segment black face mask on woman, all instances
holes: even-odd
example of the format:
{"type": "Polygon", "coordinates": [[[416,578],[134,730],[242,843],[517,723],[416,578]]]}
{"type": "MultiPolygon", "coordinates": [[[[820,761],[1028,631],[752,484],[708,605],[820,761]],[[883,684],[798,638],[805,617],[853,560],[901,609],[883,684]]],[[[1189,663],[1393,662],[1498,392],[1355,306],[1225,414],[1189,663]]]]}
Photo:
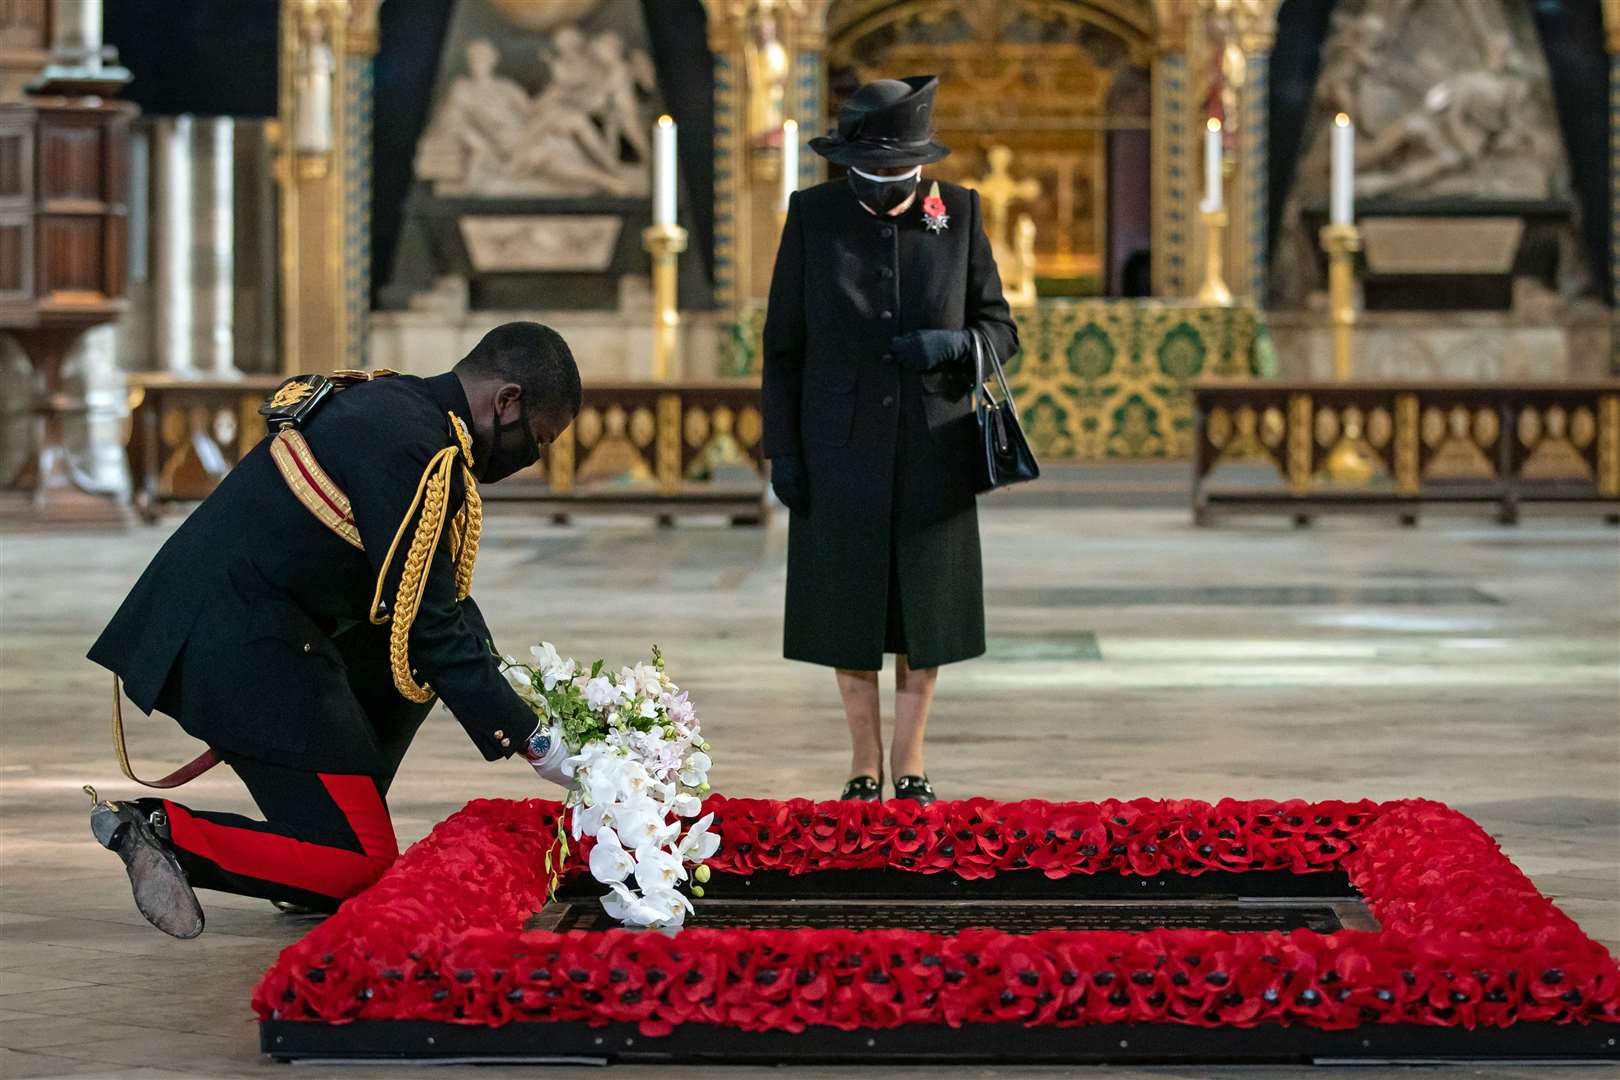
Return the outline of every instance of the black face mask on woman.
{"type": "Polygon", "coordinates": [[[503,423],[498,414],[494,417],[492,445],[477,473],[480,483],[495,483],[535,463],[539,457],[540,449],[528,421],[527,412],[520,407],[518,420],[503,423]],[[516,437],[508,437],[515,429],[516,437]]]}
{"type": "Polygon", "coordinates": [[[849,183],[854,193],[861,203],[879,215],[888,214],[914,195],[920,179],[920,167],[905,175],[893,177],[876,177],[851,168],[847,174],[849,183]]]}

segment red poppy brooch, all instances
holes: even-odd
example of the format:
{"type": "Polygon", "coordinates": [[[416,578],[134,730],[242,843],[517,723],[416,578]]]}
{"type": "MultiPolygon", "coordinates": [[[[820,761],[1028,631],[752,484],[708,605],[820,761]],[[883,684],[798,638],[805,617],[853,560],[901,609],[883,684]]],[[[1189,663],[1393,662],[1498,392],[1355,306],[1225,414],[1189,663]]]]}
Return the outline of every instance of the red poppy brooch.
{"type": "Polygon", "coordinates": [[[949,225],[949,216],[944,202],[940,195],[939,185],[937,181],[931,184],[930,192],[921,204],[926,228],[936,234],[944,232],[949,225]]]}

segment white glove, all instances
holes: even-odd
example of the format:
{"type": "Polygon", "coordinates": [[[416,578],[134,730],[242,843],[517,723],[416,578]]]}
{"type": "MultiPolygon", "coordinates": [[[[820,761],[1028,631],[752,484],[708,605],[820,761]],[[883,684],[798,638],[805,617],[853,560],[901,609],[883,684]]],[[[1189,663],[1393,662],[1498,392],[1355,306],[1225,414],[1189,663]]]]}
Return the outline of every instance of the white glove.
{"type": "Polygon", "coordinates": [[[565,787],[571,783],[571,778],[564,773],[562,767],[565,760],[570,756],[563,739],[560,724],[547,725],[542,721],[528,740],[523,753],[537,774],[543,779],[565,787]]]}

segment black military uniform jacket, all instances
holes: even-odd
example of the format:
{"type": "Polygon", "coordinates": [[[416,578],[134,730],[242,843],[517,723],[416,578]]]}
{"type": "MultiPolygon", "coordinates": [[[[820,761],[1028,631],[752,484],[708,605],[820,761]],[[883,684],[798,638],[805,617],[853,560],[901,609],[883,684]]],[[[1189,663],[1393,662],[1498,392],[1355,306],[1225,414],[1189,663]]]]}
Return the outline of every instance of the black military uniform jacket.
{"type": "MultiPolygon", "coordinates": [[[[469,406],[456,375],[449,373],[427,379],[398,375],[352,386],[323,403],[301,430],[315,459],[350,501],[363,552],[319,520],[295,496],[271,457],[268,437],[255,447],[165,543],[88,655],[122,677],[128,697],[145,711],[162,710],[215,749],[316,771],[391,775],[431,704],[408,701],[395,687],[389,665],[389,626],[368,619],[378,574],[431,458],[456,440],[448,413],[469,420],[469,406]]],[[[459,602],[448,537],[439,541],[427,573],[425,593],[409,633],[409,664],[454,713],[485,757],[492,760],[520,750],[537,720],[500,675],[484,619],[470,597],[459,602]]],[[[396,555],[380,594],[393,605],[404,559],[396,555]]],[[[454,515],[466,497],[457,468],[447,508],[454,515]]]]}
{"type": "Polygon", "coordinates": [[[975,505],[977,440],[970,359],[919,375],[885,359],[895,336],[914,330],[976,328],[1005,363],[1018,351],[1018,339],[983,225],[977,194],[954,184],[939,183],[950,222],[942,233],[928,229],[920,203],[932,183],[925,174],[914,206],[899,215],[876,217],[861,206],[847,183],[838,180],[796,192],[790,202],[771,286],[763,339],[764,449],[768,456],[798,454],[808,478],[808,507],[790,519],[784,652],[788,658],[850,669],[878,670],[895,623],[902,623],[910,664],[921,669],[978,656],[985,648],[981,558],[975,505]],[[897,611],[891,612],[891,588],[898,588],[897,611]]]}

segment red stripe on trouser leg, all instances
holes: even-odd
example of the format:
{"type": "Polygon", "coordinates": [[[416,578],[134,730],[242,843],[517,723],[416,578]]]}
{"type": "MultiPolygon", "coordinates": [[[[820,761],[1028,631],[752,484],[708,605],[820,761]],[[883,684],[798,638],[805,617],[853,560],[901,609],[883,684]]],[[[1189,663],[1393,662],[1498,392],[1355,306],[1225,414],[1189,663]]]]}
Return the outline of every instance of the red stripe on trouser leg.
{"type": "Polygon", "coordinates": [[[362,775],[318,774],[323,784],[351,827],[367,856],[391,864],[398,856],[397,841],[386,805],[383,801],[372,778],[362,775]]]}
{"type": "Polygon", "coordinates": [[[235,828],[197,817],[183,806],[164,799],[170,822],[171,841],[176,847],[213,863],[226,872],[278,883],[333,898],[351,897],[373,883],[397,858],[397,845],[386,806],[369,776],[321,776],[362,846],[363,853],[260,830],[235,828]]]}

